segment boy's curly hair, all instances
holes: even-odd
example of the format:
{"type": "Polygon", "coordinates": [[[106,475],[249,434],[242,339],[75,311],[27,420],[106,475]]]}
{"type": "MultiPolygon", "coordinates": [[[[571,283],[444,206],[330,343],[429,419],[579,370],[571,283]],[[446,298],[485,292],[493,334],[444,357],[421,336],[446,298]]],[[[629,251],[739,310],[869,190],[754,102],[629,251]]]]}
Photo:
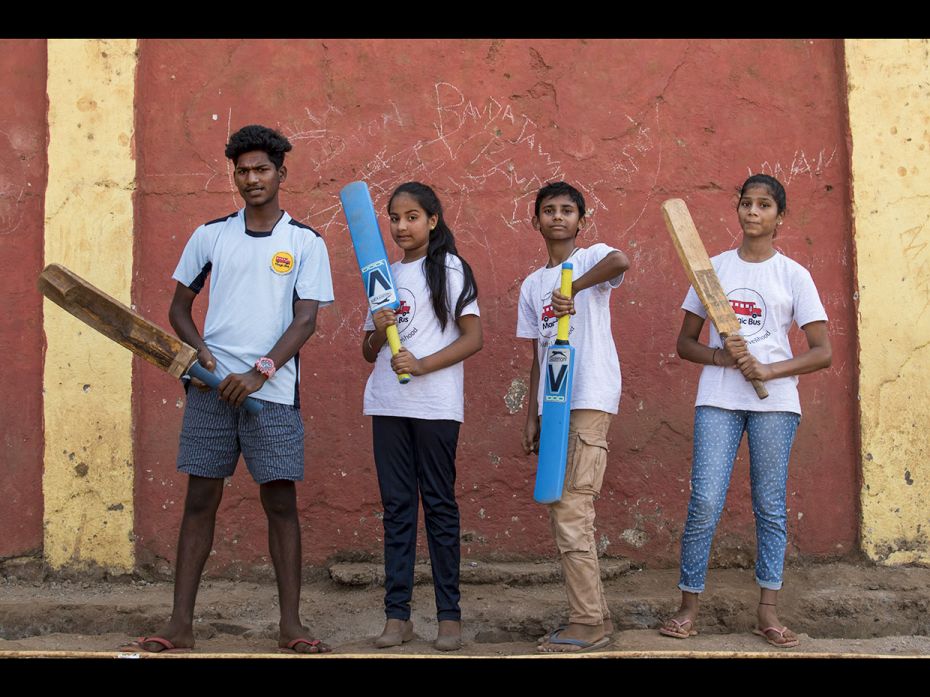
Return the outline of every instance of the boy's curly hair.
{"type": "Polygon", "coordinates": [[[276,168],[280,169],[283,165],[285,153],[290,151],[293,147],[286,137],[271,128],[255,124],[245,126],[233,133],[225,149],[225,156],[230,159],[236,164],[239,157],[244,153],[257,150],[264,151],[276,168]]]}

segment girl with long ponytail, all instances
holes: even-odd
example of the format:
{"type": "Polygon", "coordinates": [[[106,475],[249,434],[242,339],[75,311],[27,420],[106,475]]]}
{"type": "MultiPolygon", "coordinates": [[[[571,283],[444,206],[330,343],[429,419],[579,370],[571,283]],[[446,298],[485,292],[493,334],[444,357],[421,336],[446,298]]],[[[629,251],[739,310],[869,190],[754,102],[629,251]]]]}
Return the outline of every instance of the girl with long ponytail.
{"type": "Polygon", "coordinates": [[[481,349],[483,341],[474,275],[468,263],[458,254],[453,234],[444,221],[441,203],[432,188],[418,182],[408,182],[396,188],[388,203],[392,237],[404,256],[391,266],[400,302],[398,310],[382,309],[367,319],[362,349],[366,361],[375,364],[365,389],[364,413],[373,417],[373,447],[383,507],[385,570],[385,628],[374,644],[380,648],[399,645],[414,638],[410,607],[413,585],[419,499],[422,495],[437,608],[438,632],[434,647],[446,651],[461,648],[461,615],[459,604],[460,525],[455,493],[455,458],[459,429],[464,416],[463,361],[481,349]],[[395,324],[404,347],[393,358],[386,344],[386,329],[395,324]],[[413,379],[401,385],[396,376],[406,373],[413,379]]]}

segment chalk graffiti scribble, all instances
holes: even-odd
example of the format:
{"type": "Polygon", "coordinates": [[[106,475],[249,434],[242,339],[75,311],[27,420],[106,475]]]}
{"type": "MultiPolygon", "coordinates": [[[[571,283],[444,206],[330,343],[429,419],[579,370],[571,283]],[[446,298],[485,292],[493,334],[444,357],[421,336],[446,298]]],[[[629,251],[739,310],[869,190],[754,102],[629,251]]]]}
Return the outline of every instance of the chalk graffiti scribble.
{"type": "Polygon", "coordinates": [[[777,161],[773,164],[767,161],[763,161],[756,172],[751,166],[747,168],[749,174],[760,173],[767,174],[776,178],[787,187],[795,177],[806,175],[811,179],[823,173],[833,161],[838,147],[834,146],[830,154],[826,156],[826,148],[822,148],[816,157],[809,158],[803,149],[797,149],[790,163],[786,166],[777,161]]]}
{"type": "MultiPolygon", "coordinates": [[[[307,158],[318,178],[314,193],[326,193],[299,199],[309,202],[304,210],[291,210],[296,218],[329,235],[340,235],[346,226],[338,196],[339,182],[323,176],[337,171],[367,182],[377,211],[383,211],[391,191],[403,181],[424,180],[444,189],[445,216],[463,244],[482,249],[493,276],[497,278],[491,240],[503,230],[523,235],[530,231],[536,191],[550,181],[569,180],[585,193],[588,224],[583,233],[586,244],[602,239],[597,224],[617,201],[626,199],[633,190],[646,189],[645,199],[632,210],[618,212],[604,238],[614,245],[636,226],[645,213],[661,169],[661,139],[659,135],[659,102],[651,103],[635,116],[627,114],[621,132],[603,136],[597,144],[586,134],[580,135],[582,155],[566,154],[551,141],[560,125],[549,118],[544,129],[511,98],[493,95],[473,97],[451,81],[436,81],[428,95],[428,111],[404,112],[393,102],[374,118],[354,119],[348,109],[329,104],[316,110],[306,106],[296,117],[277,126],[293,143],[301,142],[301,157],[307,158]],[[593,179],[570,171],[577,159],[596,156],[603,161],[601,178],[593,179]],[[489,199],[494,202],[492,211],[487,208],[489,199]]],[[[229,195],[235,196],[232,168],[225,162],[229,195]]],[[[232,110],[227,111],[227,138],[231,134],[232,110]]],[[[356,318],[345,317],[335,335],[356,318]]],[[[212,168],[209,183],[221,172],[212,168]]]]}

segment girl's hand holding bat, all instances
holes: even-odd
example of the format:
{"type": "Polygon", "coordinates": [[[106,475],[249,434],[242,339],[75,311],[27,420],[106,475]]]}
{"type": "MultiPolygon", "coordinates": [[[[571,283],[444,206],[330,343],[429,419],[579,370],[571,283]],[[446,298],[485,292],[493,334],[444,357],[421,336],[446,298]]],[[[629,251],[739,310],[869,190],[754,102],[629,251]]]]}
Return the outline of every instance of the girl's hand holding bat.
{"type": "Polygon", "coordinates": [[[724,341],[724,347],[718,350],[714,360],[716,365],[723,367],[736,367],[738,360],[744,356],[749,355],[748,347],[743,337],[738,334],[729,334],[724,341]]]}
{"type": "Polygon", "coordinates": [[[773,372],[770,366],[757,360],[757,359],[748,352],[737,361],[737,366],[743,375],[748,380],[758,380],[765,381],[773,378],[773,372]]]}
{"type": "Polygon", "coordinates": [[[378,332],[383,336],[385,333],[388,327],[396,324],[396,316],[393,309],[389,308],[383,308],[372,314],[372,319],[378,332]]]}
{"type": "Polygon", "coordinates": [[[404,374],[409,374],[415,376],[419,376],[425,374],[420,360],[404,347],[401,347],[397,354],[392,357],[391,362],[392,370],[399,375],[404,374]]]}
{"type": "Polygon", "coordinates": [[[736,366],[747,380],[767,380],[772,378],[772,371],[768,365],[757,360],[749,351],[744,338],[738,334],[730,334],[724,341],[724,351],[719,351],[717,359],[719,365],[736,366]]]}

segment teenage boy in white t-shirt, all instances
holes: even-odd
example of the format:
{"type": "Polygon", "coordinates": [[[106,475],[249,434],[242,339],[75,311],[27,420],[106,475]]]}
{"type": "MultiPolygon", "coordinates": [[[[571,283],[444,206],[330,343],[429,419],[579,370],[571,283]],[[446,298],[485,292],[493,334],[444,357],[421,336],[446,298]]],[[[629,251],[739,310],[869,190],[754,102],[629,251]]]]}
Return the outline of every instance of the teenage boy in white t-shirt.
{"type": "Polygon", "coordinates": [[[232,476],[241,453],[254,480],[259,484],[261,501],[268,520],[270,552],[275,570],[280,600],[279,647],[298,653],[323,653],[331,650],[321,641],[309,638],[300,620],[301,546],[295,482],[303,479],[304,431],[299,408],[299,350],[315,330],[317,309],[334,301],[326,244],[315,230],[292,219],[279,205],[279,188],[288,176],[283,157],[293,146],[281,134],[263,126],[249,125],[232,134],[224,152],[234,165],[234,181],[246,206],[235,213],[199,226],[188,241],[173,276],[177,284],[168,316],[180,338],[198,350],[199,364],[223,379],[215,392],[196,380],[188,389],[178,455],[178,470],[190,475],[178,543],[173,610],[168,623],[157,633],[124,646],[125,650],[157,652],[191,649],[194,645],[193,614],[200,577],[212,546],[216,513],[222,497],[225,478],[232,476]],[[203,337],[192,319],[192,305],[210,275],[211,281],[203,337]],[[254,416],[239,407],[249,395],[262,401],[263,410],[254,416]]]}
{"type": "Polygon", "coordinates": [[[577,235],[585,220],[585,203],[581,192],[563,181],[548,184],[537,193],[533,226],[542,234],[548,250],[548,263],[528,276],[522,284],[518,312],[517,337],[533,340],[534,355],[530,373],[530,395],[522,445],[527,455],[538,450],[541,407],[538,395],[545,390],[541,379],[547,346],[555,340],[558,317],[571,314],[570,343],[576,349],[565,481],[561,500],[548,506],[552,531],[559,552],[570,609],[569,624],[550,631],[539,643],[540,652],[576,652],[596,649],[608,645],[613,629],[601,584],[594,530],[594,499],[599,494],[606,466],[608,428],[613,415],[618,411],[621,388],[620,367],[611,331],[609,302],[612,290],[620,285],[630,262],[624,253],[599,242],[588,248],[576,247],[577,235]],[[571,299],[559,293],[562,262],[569,260],[574,264],[571,299]]]}

